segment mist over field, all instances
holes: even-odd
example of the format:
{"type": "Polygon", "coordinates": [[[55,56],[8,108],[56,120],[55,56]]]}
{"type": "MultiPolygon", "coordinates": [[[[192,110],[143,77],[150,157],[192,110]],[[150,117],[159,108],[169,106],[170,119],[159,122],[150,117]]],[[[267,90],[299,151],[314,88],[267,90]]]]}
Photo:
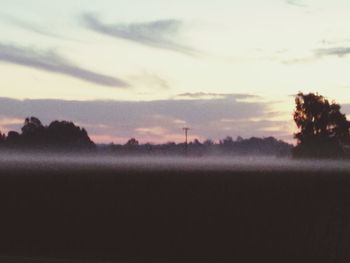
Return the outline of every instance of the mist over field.
{"type": "Polygon", "coordinates": [[[80,170],[97,169],[128,170],[156,170],[173,170],[224,171],[230,171],[234,172],[245,171],[282,171],[338,172],[350,172],[350,162],[347,160],[329,160],[315,159],[299,160],[288,157],[258,156],[215,156],[195,157],[177,156],[173,157],[145,156],[121,156],[90,154],[76,154],[38,153],[27,153],[12,152],[10,153],[0,153],[0,170],[17,168],[40,169],[57,169],[80,170]]]}

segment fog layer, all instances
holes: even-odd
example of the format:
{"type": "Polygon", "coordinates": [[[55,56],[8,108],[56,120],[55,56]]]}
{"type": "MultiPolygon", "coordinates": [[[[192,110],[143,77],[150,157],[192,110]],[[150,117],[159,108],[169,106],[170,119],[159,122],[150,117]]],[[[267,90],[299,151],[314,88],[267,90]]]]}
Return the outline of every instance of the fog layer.
{"type": "Polygon", "coordinates": [[[138,170],[198,170],[231,171],[298,171],[319,171],[350,172],[350,164],[349,160],[297,160],[289,158],[265,157],[256,156],[232,157],[136,157],[119,157],[107,155],[84,155],[62,154],[32,154],[10,153],[0,153],[0,169],[14,169],[18,168],[37,169],[93,169],[138,170]]]}

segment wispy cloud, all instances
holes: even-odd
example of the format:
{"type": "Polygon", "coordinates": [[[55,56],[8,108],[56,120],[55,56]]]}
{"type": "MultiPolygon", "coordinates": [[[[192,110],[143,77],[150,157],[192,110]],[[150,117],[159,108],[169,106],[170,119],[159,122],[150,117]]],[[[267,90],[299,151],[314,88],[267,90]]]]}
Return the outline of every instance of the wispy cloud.
{"type": "Polygon", "coordinates": [[[330,56],[335,56],[342,57],[346,56],[350,54],[350,47],[333,47],[335,48],[330,48],[318,49],[315,51],[315,55],[319,57],[330,56]]]}
{"type": "Polygon", "coordinates": [[[306,57],[302,57],[290,59],[285,59],[280,62],[283,64],[288,65],[297,64],[301,64],[312,63],[316,61],[321,58],[314,55],[313,55],[306,57]]]}
{"type": "Polygon", "coordinates": [[[282,60],[283,65],[284,64],[300,64],[311,63],[317,61],[326,57],[335,57],[342,58],[347,56],[350,55],[350,47],[332,47],[328,48],[322,48],[313,50],[313,51],[310,55],[310,56],[296,58],[284,60],[282,60]]]}
{"type": "Polygon", "coordinates": [[[27,48],[6,44],[0,44],[0,61],[38,69],[61,74],[92,83],[105,86],[116,87],[128,87],[129,84],[118,78],[117,78],[99,73],[82,68],[70,62],[52,50],[44,50],[44,51],[32,48],[27,48]]]}
{"type": "Polygon", "coordinates": [[[171,87],[167,80],[157,74],[147,71],[143,71],[138,74],[131,75],[127,78],[129,82],[133,84],[133,86],[142,86],[147,87],[147,90],[167,90],[171,87]]]}
{"type": "Polygon", "coordinates": [[[287,4],[299,7],[307,7],[306,3],[305,5],[301,0],[285,0],[287,4]]]}
{"type": "Polygon", "coordinates": [[[259,99],[260,97],[256,95],[247,94],[229,93],[222,93],[202,92],[196,92],[194,93],[182,93],[177,95],[177,97],[181,98],[194,99],[224,99],[231,98],[237,101],[252,99],[259,99]]]}
{"type": "Polygon", "coordinates": [[[9,15],[4,13],[0,13],[0,20],[1,20],[8,24],[24,30],[32,32],[40,35],[59,39],[73,41],[73,39],[68,38],[59,34],[55,33],[51,30],[44,26],[28,22],[9,15]]]}
{"type": "Polygon", "coordinates": [[[198,51],[188,46],[179,43],[176,39],[183,24],[181,21],[172,19],[166,20],[159,20],[141,23],[133,23],[125,24],[121,23],[117,24],[106,24],[100,21],[97,16],[90,14],[85,14],[83,17],[83,22],[89,29],[102,34],[135,42],[152,47],[162,49],[169,50],[192,56],[200,54],[198,51]]]}

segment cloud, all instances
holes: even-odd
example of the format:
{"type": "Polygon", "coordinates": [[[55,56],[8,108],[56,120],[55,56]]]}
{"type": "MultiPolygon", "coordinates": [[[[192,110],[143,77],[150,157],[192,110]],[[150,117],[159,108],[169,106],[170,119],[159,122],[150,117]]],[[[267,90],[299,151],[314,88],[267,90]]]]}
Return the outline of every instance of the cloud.
{"type": "Polygon", "coordinates": [[[128,87],[129,85],[122,80],[114,77],[98,73],[82,68],[70,62],[53,51],[43,51],[31,48],[27,48],[4,44],[0,44],[0,61],[38,69],[42,70],[61,74],[92,83],[105,86],[116,87],[128,87]]]}
{"type": "Polygon", "coordinates": [[[178,94],[177,96],[178,98],[191,99],[217,99],[232,98],[238,101],[254,99],[260,99],[260,97],[256,95],[245,94],[229,93],[224,93],[200,92],[196,92],[194,93],[186,93],[178,94]]]}
{"type": "MultiPolygon", "coordinates": [[[[284,129],[291,119],[282,124],[281,120],[275,121],[269,116],[271,104],[267,102],[246,102],[232,96],[231,97],[207,100],[198,99],[188,100],[173,99],[150,101],[75,101],[53,100],[19,100],[4,98],[0,98],[0,112],[8,119],[23,119],[28,116],[35,116],[41,119],[43,123],[48,124],[51,120],[60,119],[71,120],[86,128],[93,138],[100,139],[114,138],[115,142],[125,142],[127,138],[136,137],[142,142],[165,142],[171,140],[180,140],[184,137],[182,129],[185,125],[191,127],[191,139],[198,137],[202,139],[209,138],[218,140],[228,135],[235,137],[239,135],[246,137],[255,136],[285,136],[289,134],[291,139],[293,131],[284,129]]],[[[18,125],[17,130],[22,126],[18,125]]]]}
{"type": "Polygon", "coordinates": [[[301,64],[312,63],[321,58],[319,58],[315,56],[308,56],[310,57],[297,58],[282,60],[281,63],[287,65],[297,64],[301,64]]]}
{"type": "Polygon", "coordinates": [[[333,48],[329,48],[319,49],[315,50],[315,55],[319,57],[329,56],[333,56],[344,57],[350,54],[350,47],[335,47],[333,48]]]}
{"type": "Polygon", "coordinates": [[[34,24],[21,20],[7,14],[1,13],[0,14],[0,19],[6,23],[7,23],[21,29],[28,31],[33,32],[37,34],[49,37],[66,40],[73,40],[52,32],[52,29],[51,32],[48,28],[34,24]]]}
{"type": "Polygon", "coordinates": [[[160,76],[154,73],[146,71],[144,71],[139,74],[131,75],[127,78],[129,82],[133,84],[134,87],[139,86],[143,87],[143,86],[147,87],[148,90],[166,90],[170,89],[170,85],[167,80],[160,76]]]}
{"type": "Polygon", "coordinates": [[[286,2],[287,4],[299,7],[307,7],[307,5],[303,3],[302,4],[300,0],[286,0],[286,2]]]}
{"type": "Polygon", "coordinates": [[[179,52],[183,54],[194,56],[199,54],[199,52],[188,46],[181,44],[175,39],[179,32],[182,26],[182,22],[178,20],[158,20],[149,22],[124,24],[121,23],[112,25],[101,22],[95,15],[89,14],[85,14],[83,17],[83,21],[87,28],[96,32],[110,36],[135,42],[151,47],[179,52]]]}
{"type": "Polygon", "coordinates": [[[281,61],[284,64],[299,64],[312,63],[326,57],[334,57],[343,58],[349,55],[350,55],[350,47],[332,47],[330,48],[322,48],[313,50],[312,54],[309,56],[304,57],[285,60],[281,61]]]}

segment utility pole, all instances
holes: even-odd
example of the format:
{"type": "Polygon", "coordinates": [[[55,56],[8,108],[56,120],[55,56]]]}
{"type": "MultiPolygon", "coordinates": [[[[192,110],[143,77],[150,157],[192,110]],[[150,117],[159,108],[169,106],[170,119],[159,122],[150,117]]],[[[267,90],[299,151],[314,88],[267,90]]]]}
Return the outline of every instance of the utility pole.
{"type": "Polygon", "coordinates": [[[187,146],[188,142],[188,131],[191,129],[187,127],[184,127],[183,129],[185,133],[185,143],[187,146]]]}
{"type": "Polygon", "coordinates": [[[184,127],[183,129],[185,133],[185,153],[187,156],[188,148],[188,131],[191,129],[187,127],[184,127]]]}

